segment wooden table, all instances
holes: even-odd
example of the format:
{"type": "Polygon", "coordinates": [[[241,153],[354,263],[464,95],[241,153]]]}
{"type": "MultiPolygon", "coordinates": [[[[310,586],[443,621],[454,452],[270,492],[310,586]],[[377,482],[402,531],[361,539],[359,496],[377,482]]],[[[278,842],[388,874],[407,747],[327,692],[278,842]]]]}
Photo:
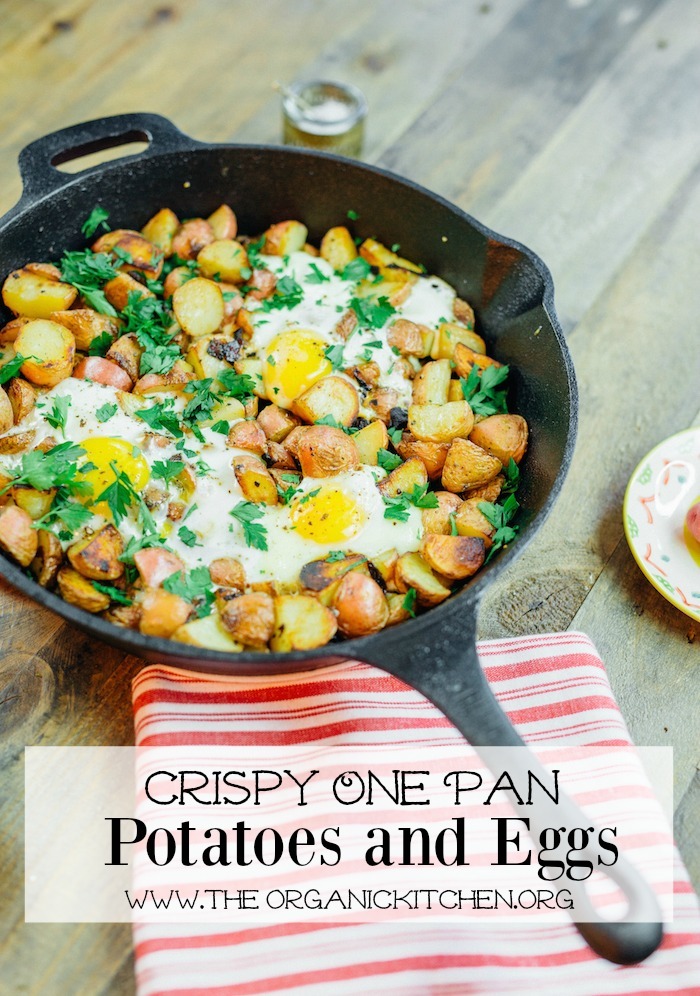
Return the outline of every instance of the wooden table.
{"type": "MultiPolygon", "coordinates": [[[[647,449],[700,418],[699,318],[700,130],[698,123],[700,12],[694,0],[378,0],[207,0],[123,0],[3,0],[0,39],[0,209],[8,209],[20,193],[15,158],[26,142],[75,121],[126,111],[160,111],[200,140],[277,142],[280,135],[279,100],[270,83],[319,76],[351,81],[365,90],[370,108],[365,157],[434,189],[495,228],[525,242],[544,258],[554,273],[558,308],[573,354],[581,392],[581,424],[577,451],[563,494],[541,534],[483,605],[479,629],[483,637],[572,628],[585,630],[598,645],[635,741],[675,747],[676,835],[697,883],[700,878],[700,743],[697,702],[700,627],[671,606],[646,582],[633,561],[622,532],[621,503],[628,476],[647,449]]],[[[7,932],[0,967],[2,992],[67,995],[133,993],[130,930],[124,926],[23,925],[22,888],[22,760],[24,744],[131,744],[130,680],[142,663],[92,641],[3,586],[0,594],[3,880],[0,937],[7,932]]]]}

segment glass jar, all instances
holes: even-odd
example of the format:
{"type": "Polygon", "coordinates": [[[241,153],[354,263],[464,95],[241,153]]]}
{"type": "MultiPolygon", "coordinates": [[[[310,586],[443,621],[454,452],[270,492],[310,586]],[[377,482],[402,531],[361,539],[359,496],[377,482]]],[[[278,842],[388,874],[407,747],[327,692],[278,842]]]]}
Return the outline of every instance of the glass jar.
{"type": "Polygon", "coordinates": [[[358,158],[362,151],[367,103],[361,91],[354,85],[316,80],[293,84],[283,89],[283,140],[286,145],[302,146],[358,158]]]}

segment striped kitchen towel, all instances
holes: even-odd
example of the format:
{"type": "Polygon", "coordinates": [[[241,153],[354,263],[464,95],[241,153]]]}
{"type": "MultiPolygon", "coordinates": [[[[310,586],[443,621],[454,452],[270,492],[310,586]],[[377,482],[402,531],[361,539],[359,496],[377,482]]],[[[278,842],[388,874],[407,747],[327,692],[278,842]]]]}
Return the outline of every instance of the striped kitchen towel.
{"type": "MultiPolygon", "coordinates": [[[[282,992],[294,996],[351,996],[381,992],[384,996],[452,996],[459,994],[512,994],[516,996],[584,996],[700,994],[700,920],[697,901],[682,864],[676,854],[673,922],[666,925],[663,946],[640,966],[615,966],[593,955],[573,926],[566,924],[524,925],[463,923],[259,924],[233,930],[229,925],[139,924],[134,929],[138,996],[246,996],[282,992]]],[[[196,674],[161,665],[147,666],[133,681],[136,742],[137,746],[302,744],[320,741],[328,745],[406,743],[441,745],[460,742],[460,735],[437,709],[413,689],[369,665],[351,662],[300,674],[241,678],[196,674]]],[[[584,634],[562,633],[479,643],[479,656],[497,698],[526,741],[567,745],[627,745],[630,738],[594,646],[584,634]]]]}

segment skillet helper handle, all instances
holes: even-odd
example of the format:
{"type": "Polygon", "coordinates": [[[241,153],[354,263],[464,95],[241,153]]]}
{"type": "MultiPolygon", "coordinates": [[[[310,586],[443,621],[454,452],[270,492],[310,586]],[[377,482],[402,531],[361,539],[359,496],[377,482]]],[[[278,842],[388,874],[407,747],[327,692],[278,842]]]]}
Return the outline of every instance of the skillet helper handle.
{"type": "MultiPolygon", "coordinates": [[[[410,646],[411,657],[407,661],[405,641],[389,644],[386,657],[372,662],[413,686],[435,704],[474,747],[493,773],[498,775],[503,769],[502,747],[519,747],[509,762],[509,770],[517,781],[519,775],[527,782],[528,770],[554,792],[552,777],[527,748],[500,707],[481,668],[476,649],[476,621],[478,604],[474,600],[471,605],[464,606],[448,631],[431,624],[430,613],[421,618],[425,628],[410,646]]],[[[633,866],[621,854],[614,866],[597,869],[613,880],[625,895],[629,907],[620,921],[603,920],[591,903],[583,882],[566,882],[574,898],[575,910],[586,913],[586,922],[576,922],[576,927],[589,945],[599,955],[617,964],[632,964],[642,961],[656,950],[662,939],[661,912],[653,890],[633,866]]],[[[512,804],[517,815],[528,818],[531,835],[536,841],[542,829],[565,824],[569,827],[587,827],[590,821],[573,801],[560,792],[558,804],[546,797],[538,805],[535,819],[529,807],[512,804]]],[[[596,862],[596,852],[590,847],[580,855],[596,862]]]]}
{"type": "Polygon", "coordinates": [[[167,118],[152,113],[131,113],[102,118],[70,126],[44,136],[25,147],[19,155],[19,168],[23,184],[23,200],[36,201],[73,182],[78,174],[66,174],[55,167],[83,156],[135,142],[148,142],[148,148],[136,154],[123,157],[118,161],[135,160],[155,154],[190,150],[197,147],[199,143],[183,133],[167,118]]]}

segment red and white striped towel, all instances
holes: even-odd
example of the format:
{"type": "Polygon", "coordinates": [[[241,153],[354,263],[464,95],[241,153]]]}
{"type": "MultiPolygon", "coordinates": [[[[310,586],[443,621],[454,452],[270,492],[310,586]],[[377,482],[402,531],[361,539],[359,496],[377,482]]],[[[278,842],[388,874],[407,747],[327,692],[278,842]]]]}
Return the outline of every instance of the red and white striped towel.
{"type": "MultiPolygon", "coordinates": [[[[503,994],[549,996],[651,996],[664,993],[700,994],[700,920],[697,901],[682,865],[677,857],[674,893],[674,922],[666,925],[663,946],[641,966],[612,966],[592,954],[572,925],[541,926],[407,923],[259,925],[233,930],[223,923],[211,926],[144,924],[134,927],[138,996],[245,996],[282,992],[294,996],[351,996],[381,992],[385,996],[456,996],[460,994],[503,994]]],[[[301,674],[220,678],[156,665],[145,668],[133,681],[136,745],[283,745],[317,741],[329,744],[413,743],[443,745],[460,741],[460,735],[433,705],[408,686],[370,666],[353,662],[301,674]]],[[[525,741],[577,745],[629,744],[629,735],[611,691],[603,665],[591,641],[583,634],[565,633],[480,643],[479,656],[496,695],[525,741]]]]}

